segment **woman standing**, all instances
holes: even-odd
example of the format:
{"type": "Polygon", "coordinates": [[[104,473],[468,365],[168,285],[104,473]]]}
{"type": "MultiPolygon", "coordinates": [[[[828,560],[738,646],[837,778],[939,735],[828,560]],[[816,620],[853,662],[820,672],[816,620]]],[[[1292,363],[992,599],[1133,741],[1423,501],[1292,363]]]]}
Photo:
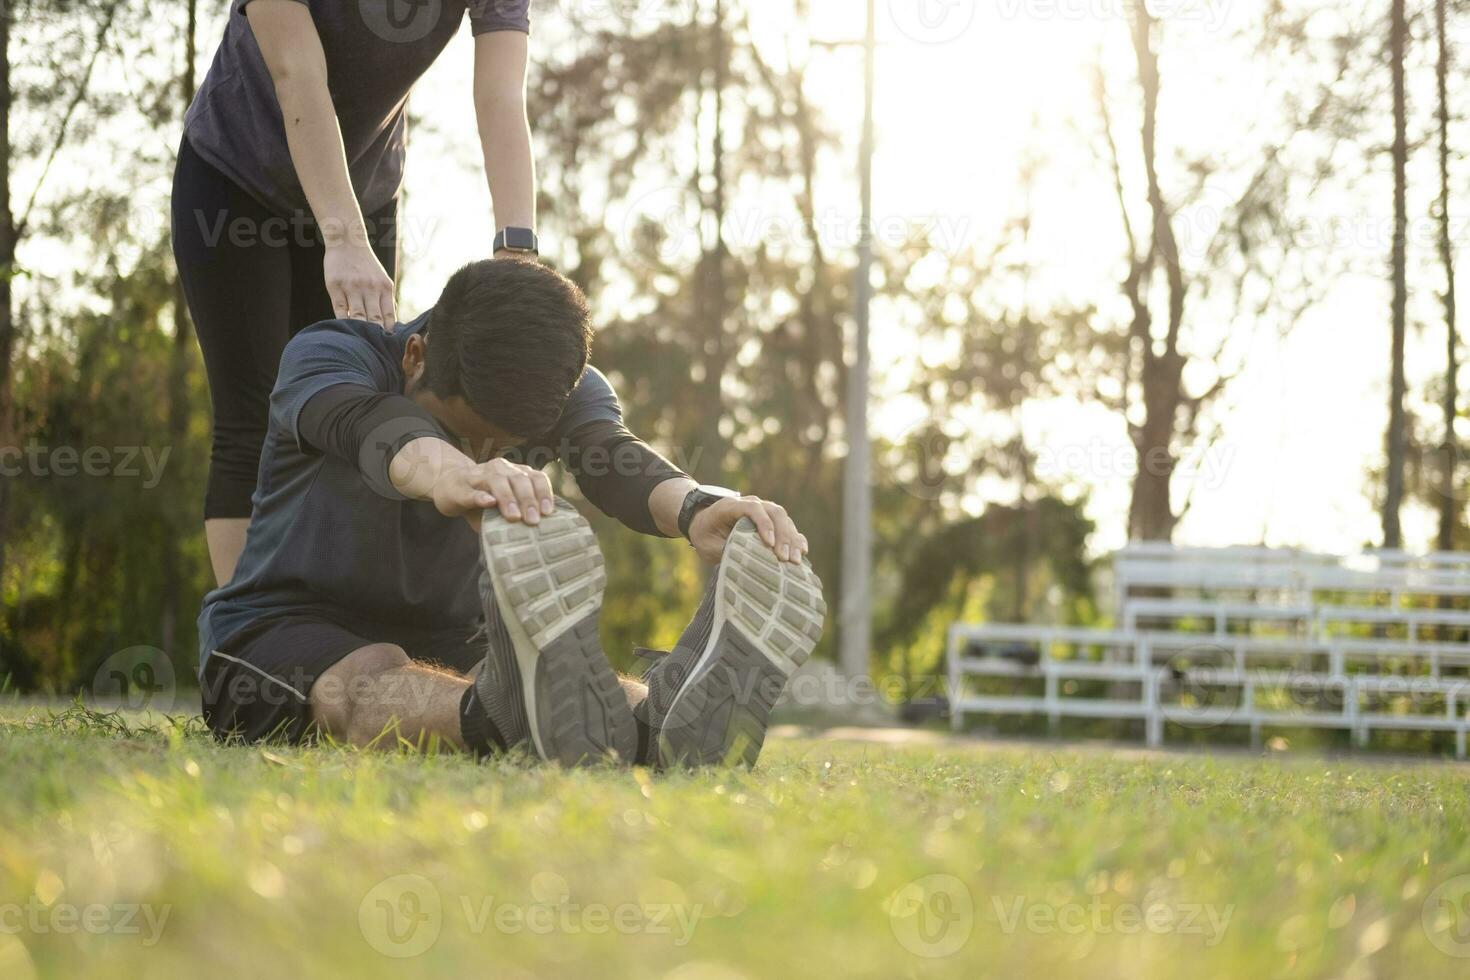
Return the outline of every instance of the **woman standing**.
{"type": "Polygon", "coordinates": [[[277,365],[288,338],[304,327],[336,315],[394,326],[398,204],[406,147],[405,105],[410,90],[460,29],[468,14],[475,43],[474,102],[496,229],[494,252],[535,253],[535,174],[525,103],[530,0],[233,0],[224,39],[185,119],[172,199],[173,244],[179,273],[204,357],[213,407],[213,445],[205,508],[206,539],[217,581],[228,582],[243,547],[277,365]]]}

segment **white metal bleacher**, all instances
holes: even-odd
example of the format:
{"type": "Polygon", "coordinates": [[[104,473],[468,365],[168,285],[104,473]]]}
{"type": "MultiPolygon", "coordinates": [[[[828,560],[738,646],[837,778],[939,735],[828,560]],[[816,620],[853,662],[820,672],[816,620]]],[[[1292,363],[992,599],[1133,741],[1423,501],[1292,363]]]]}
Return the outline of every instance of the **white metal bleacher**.
{"type": "Polygon", "coordinates": [[[956,625],[950,629],[947,662],[952,721],[957,731],[969,715],[1040,715],[1054,725],[1066,718],[1140,720],[1148,745],[1161,745],[1168,724],[1190,729],[1244,725],[1257,742],[1265,726],[1346,730],[1361,745],[1375,729],[1450,733],[1462,759],[1470,730],[1470,554],[1451,553],[1417,556],[1391,551],[1341,557],[1291,550],[1255,548],[1201,549],[1139,543],[1116,554],[1114,564],[1118,627],[1114,630],[1002,624],[956,625]]]}

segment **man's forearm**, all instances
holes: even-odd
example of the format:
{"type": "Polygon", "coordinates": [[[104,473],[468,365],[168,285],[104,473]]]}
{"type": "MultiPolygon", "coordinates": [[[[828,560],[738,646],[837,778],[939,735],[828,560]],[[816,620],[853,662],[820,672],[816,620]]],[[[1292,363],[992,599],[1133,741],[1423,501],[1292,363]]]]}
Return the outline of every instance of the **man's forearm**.
{"type": "Polygon", "coordinates": [[[450,470],[474,468],[474,461],[452,444],[440,438],[424,436],[407,443],[397,452],[388,468],[389,478],[394,488],[408,499],[432,500],[434,488],[450,470]]]}
{"type": "Polygon", "coordinates": [[[678,537],[677,518],[684,494],[668,487],[672,483],[693,486],[685,473],[632,434],[619,420],[599,420],[577,429],[565,445],[553,447],[587,499],[604,513],[640,533],[678,537]],[[669,511],[671,498],[677,500],[669,511]]]}
{"type": "Polygon", "coordinates": [[[657,485],[650,494],[648,503],[650,513],[661,532],[669,537],[680,537],[678,518],[684,501],[689,492],[697,486],[696,482],[686,477],[682,477],[668,480],[657,485]]]}

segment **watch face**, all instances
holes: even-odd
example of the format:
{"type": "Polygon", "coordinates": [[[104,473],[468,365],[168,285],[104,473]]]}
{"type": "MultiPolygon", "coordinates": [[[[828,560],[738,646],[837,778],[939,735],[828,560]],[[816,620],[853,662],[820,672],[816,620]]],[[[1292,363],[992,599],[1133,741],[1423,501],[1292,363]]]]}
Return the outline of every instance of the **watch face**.
{"type": "Polygon", "coordinates": [[[536,234],[529,229],[508,227],[501,232],[504,248],[519,251],[536,251],[538,244],[536,234]]]}
{"type": "Polygon", "coordinates": [[[712,496],[722,498],[727,498],[740,497],[740,492],[722,487],[707,485],[702,485],[699,489],[712,496]]]}

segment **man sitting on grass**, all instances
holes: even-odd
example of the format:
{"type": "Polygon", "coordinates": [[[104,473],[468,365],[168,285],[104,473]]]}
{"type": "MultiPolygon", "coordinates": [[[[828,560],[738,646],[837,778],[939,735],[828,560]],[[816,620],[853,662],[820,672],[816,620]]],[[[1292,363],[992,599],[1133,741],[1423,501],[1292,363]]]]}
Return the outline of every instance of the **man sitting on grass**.
{"type": "Polygon", "coordinates": [[[612,386],[588,361],[591,332],[586,302],[573,283],[534,261],[496,260],[470,264],[453,275],[432,311],[390,332],[363,320],[330,320],[305,329],[287,345],[280,365],[245,550],[232,581],[206,596],[199,622],[204,718],[220,739],[297,741],[319,732],[356,745],[449,745],[479,754],[525,746],[542,758],[573,764],[607,757],[663,765],[756,760],[772,703],[819,638],[825,609],[803,537],[780,505],[697,484],[626,430],[612,386]],[[645,685],[617,679],[601,650],[597,629],[605,577],[598,543],[584,519],[554,494],[541,466],[560,458],[590,502],[637,532],[688,539],[703,560],[720,566],[676,648],[645,673],[645,685]]]}

